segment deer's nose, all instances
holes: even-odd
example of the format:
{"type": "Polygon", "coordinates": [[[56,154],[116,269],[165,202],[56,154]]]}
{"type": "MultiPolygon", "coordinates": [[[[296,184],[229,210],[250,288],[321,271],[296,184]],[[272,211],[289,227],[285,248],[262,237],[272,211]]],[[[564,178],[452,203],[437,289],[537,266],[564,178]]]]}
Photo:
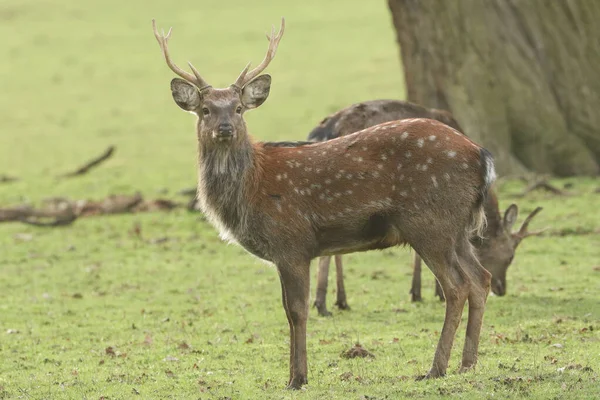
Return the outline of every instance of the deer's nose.
{"type": "Polygon", "coordinates": [[[218,126],[218,132],[220,136],[225,136],[223,137],[232,136],[233,132],[233,128],[232,124],[228,123],[223,123],[218,126]]]}

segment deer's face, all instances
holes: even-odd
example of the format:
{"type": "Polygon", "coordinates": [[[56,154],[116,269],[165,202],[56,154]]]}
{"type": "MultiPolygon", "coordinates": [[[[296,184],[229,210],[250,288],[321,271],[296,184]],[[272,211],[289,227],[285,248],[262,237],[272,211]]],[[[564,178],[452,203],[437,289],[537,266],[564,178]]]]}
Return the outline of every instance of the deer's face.
{"type": "Polygon", "coordinates": [[[511,205],[506,211],[502,223],[496,232],[490,232],[488,237],[484,240],[483,245],[479,248],[478,255],[481,263],[492,275],[491,289],[493,293],[499,296],[505,296],[507,287],[506,277],[507,271],[513,260],[517,248],[521,241],[521,237],[511,232],[518,215],[518,209],[516,205],[511,205]]]}
{"type": "Polygon", "coordinates": [[[184,80],[176,78],[171,81],[171,90],[174,101],[182,109],[197,115],[198,119],[197,129],[198,139],[203,145],[227,146],[245,138],[247,134],[246,126],[243,116],[245,111],[258,107],[266,100],[269,94],[271,80],[270,76],[265,74],[257,77],[249,82],[242,89],[234,85],[224,89],[215,89],[209,86],[200,90],[194,85],[184,80]]]}

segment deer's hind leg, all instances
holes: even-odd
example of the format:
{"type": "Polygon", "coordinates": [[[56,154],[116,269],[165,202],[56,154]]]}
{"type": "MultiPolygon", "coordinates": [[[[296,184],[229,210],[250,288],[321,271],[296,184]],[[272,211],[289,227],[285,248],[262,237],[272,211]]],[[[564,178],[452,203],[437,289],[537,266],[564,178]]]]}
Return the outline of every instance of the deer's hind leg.
{"type": "Polygon", "coordinates": [[[459,257],[465,271],[469,276],[470,283],[468,301],[469,306],[468,311],[468,319],[466,331],[466,336],[463,350],[461,366],[459,372],[464,372],[474,367],[477,363],[478,347],[487,297],[489,293],[491,284],[491,275],[479,262],[473,251],[471,244],[466,238],[457,249],[459,257]]]}
{"type": "Polygon", "coordinates": [[[329,267],[331,259],[331,256],[324,256],[319,258],[316,297],[314,303],[314,307],[317,308],[318,314],[322,316],[331,316],[331,312],[327,310],[326,298],[327,294],[328,283],[329,267]]]}
{"type": "Polygon", "coordinates": [[[342,255],[335,255],[336,273],[336,278],[337,290],[336,297],[337,297],[335,305],[342,310],[349,310],[350,308],[347,302],[347,300],[344,283],[344,277],[342,259],[342,255]]]}
{"type": "Polygon", "coordinates": [[[432,378],[444,376],[446,373],[453,344],[457,329],[460,323],[463,309],[469,295],[470,285],[469,277],[462,268],[459,258],[452,245],[438,247],[434,246],[425,246],[419,249],[421,256],[427,265],[432,271],[438,280],[446,298],[446,309],[444,323],[435,353],[432,365],[430,371],[423,378],[432,378]],[[436,248],[450,249],[440,253],[436,248]]]}

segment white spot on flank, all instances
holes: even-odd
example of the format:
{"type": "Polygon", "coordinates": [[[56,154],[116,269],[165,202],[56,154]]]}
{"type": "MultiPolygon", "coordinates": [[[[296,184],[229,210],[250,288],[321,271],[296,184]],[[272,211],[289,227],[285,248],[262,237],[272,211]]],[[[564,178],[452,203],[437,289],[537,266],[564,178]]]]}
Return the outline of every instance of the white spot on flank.
{"type": "Polygon", "coordinates": [[[340,179],[342,175],[341,173],[337,173],[335,176],[336,179],[340,179]]]}
{"type": "Polygon", "coordinates": [[[323,170],[320,168],[316,168],[315,172],[318,174],[323,170]]]}
{"type": "Polygon", "coordinates": [[[428,157],[427,159],[427,163],[430,164],[432,164],[433,161],[431,157],[428,157]]]}
{"type": "Polygon", "coordinates": [[[406,159],[407,158],[410,158],[412,155],[413,154],[409,151],[408,150],[405,154],[406,159]]]}
{"type": "Polygon", "coordinates": [[[342,193],[341,192],[337,192],[333,195],[338,198],[341,197],[342,193]]]}
{"type": "Polygon", "coordinates": [[[397,167],[397,170],[400,170],[402,168],[402,164],[400,162],[397,167]]]}
{"type": "Polygon", "coordinates": [[[350,195],[354,192],[351,190],[347,190],[345,193],[349,195],[350,195]]]}
{"type": "Polygon", "coordinates": [[[437,180],[435,176],[434,177],[432,174],[431,179],[435,188],[439,187],[438,186],[437,180]]]}
{"type": "Polygon", "coordinates": [[[344,211],[348,213],[350,213],[352,210],[350,208],[346,207],[344,211]]]}
{"type": "Polygon", "coordinates": [[[276,176],[276,180],[279,181],[283,178],[282,177],[281,174],[277,174],[276,176]]]}
{"type": "Polygon", "coordinates": [[[284,173],[283,176],[284,179],[287,179],[288,176],[287,173],[284,173]]]}
{"type": "Polygon", "coordinates": [[[290,180],[288,181],[290,185],[293,185],[293,182],[294,181],[290,180]]]}
{"type": "Polygon", "coordinates": [[[384,166],[382,165],[384,164],[378,164],[378,168],[381,170],[382,170],[384,166]]]}
{"type": "Polygon", "coordinates": [[[450,179],[450,174],[448,173],[444,173],[444,177],[448,182],[450,179]]]}
{"type": "Polygon", "coordinates": [[[399,180],[400,181],[402,181],[404,179],[404,175],[402,175],[404,174],[400,175],[399,180]]]}
{"type": "Polygon", "coordinates": [[[407,191],[401,191],[400,194],[402,197],[407,197],[407,191]]]}
{"type": "Polygon", "coordinates": [[[436,140],[436,136],[435,135],[431,135],[430,137],[429,135],[429,139],[430,141],[434,141],[436,140]]]}
{"type": "Polygon", "coordinates": [[[372,174],[373,177],[375,178],[379,177],[379,172],[377,171],[373,171],[372,174]]]}
{"type": "Polygon", "coordinates": [[[467,163],[462,163],[462,168],[464,169],[468,169],[468,167],[469,167],[467,163]]]}
{"type": "Polygon", "coordinates": [[[326,179],[325,182],[325,184],[331,184],[332,180],[331,182],[331,179],[326,179]]]}
{"type": "Polygon", "coordinates": [[[446,151],[447,156],[450,158],[454,158],[456,156],[456,152],[452,150],[447,150],[449,151],[446,151]]]}
{"type": "Polygon", "coordinates": [[[419,140],[418,138],[417,145],[417,146],[421,148],[422,146],[423,148],[424,143],[424,139],[420,138],[419,140]]]}
{"type": "Polygon", "coordinates": [[[328,153],[326,151],[322,151],[322,155],[326,155],[328,153]]]}
{"type": "Polygon", "coordinates": [[[387,160],[387,156],[384,154],[382,154],[380,158],[381,158],[381,160],[385,161],[387,160]]]}
{"type": "Polygon", "coordinates": [[[365,147],[364,145],[362,148],[363,151],[366,151],[367,149],[366,145],[365,147]]]}
{"type": "Polygon", "coordinates": [[[391,191],[395,191],[396,187],[395,185],[392,185],[391,189],[393,190],[391,191]]]}
{"type": "Polygon", "coordinates": [[[403,140],[407,139],[409,135],[410,134],[406,131],[402,133],[401,138],[403,140]]]}

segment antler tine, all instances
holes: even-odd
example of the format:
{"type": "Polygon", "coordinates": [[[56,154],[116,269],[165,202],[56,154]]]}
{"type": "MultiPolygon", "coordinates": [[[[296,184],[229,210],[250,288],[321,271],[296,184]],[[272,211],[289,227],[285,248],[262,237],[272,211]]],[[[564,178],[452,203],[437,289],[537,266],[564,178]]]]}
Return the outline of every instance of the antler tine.
{"type": "Polygon", "coordinates": [[[245,83],[246,83],[253,79],[266,69],[266,68],[275,56],[278,46],[284,32],[285,26],[285,20],[282,16],[281,27],[278,34],[275,36],[275,28],[273,25],[270,37],[267,33],[267,38],[269,41],[269,46],[266,54],[262,62],[255,68],[248,72],[249,64],[247,65],[233,85],[239,87],[243,87],[245,83]]]}
{"type": "Polygon", "coordinates": [[[168,49],[168,41],[172,31],[171,27],[165,36],[163,29],[162,36],[158,31],[155,20],[152,18],[152,23],[153,31],[161,49],[166,62],[170,69],[179,76],[187,81],[196,85],[200,89],[210,86],[200,75],[198,71],[188,61],[188,64],[192,70],[193,75],[183,70],[173,63],[170,57],[168,49]]]}
{"type": "Polygon", "coordinates": [[[530,213],[523,223],[520,229],[517,234],[521,239],[531,236],[539,235],[544,232],[547,228],[539,231],[531,232],[528,231],[528,226],[531,221],[542,209],[542,207],[537,207],[534,211],[530,213]]]}

